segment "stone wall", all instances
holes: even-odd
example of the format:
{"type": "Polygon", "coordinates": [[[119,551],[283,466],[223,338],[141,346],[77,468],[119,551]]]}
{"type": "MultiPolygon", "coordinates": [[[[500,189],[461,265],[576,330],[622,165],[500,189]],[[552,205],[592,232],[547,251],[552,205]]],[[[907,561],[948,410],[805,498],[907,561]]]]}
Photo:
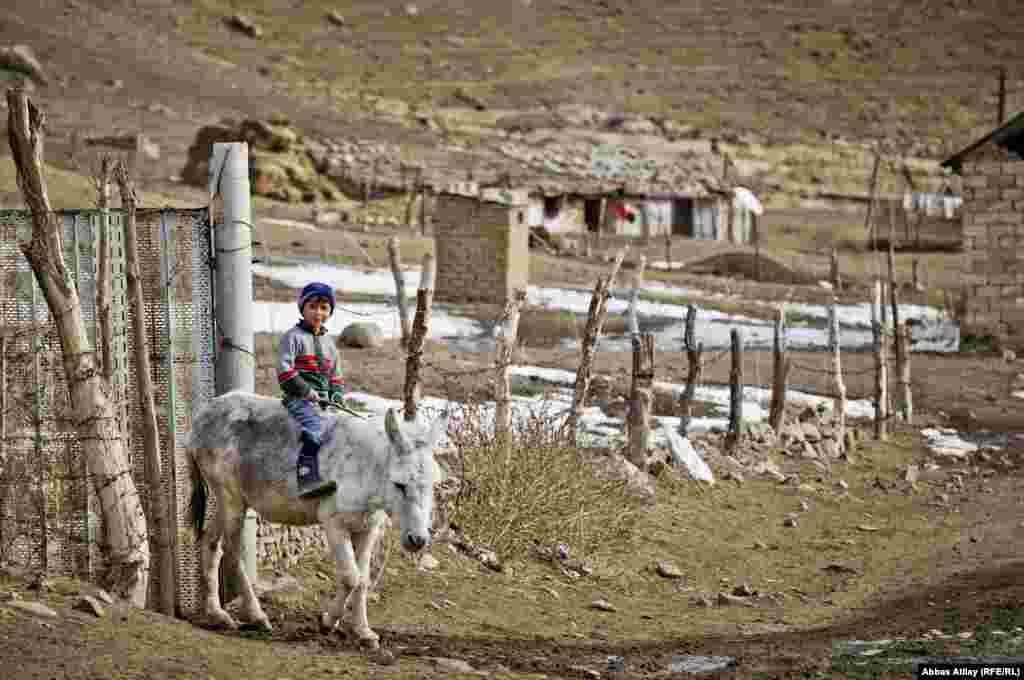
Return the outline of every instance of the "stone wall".
{"type": "Polygon", "coordinates": [[[1004,149],[989,143],[970,155],[963,163],[964,268],[967,291],[966,317],[963,321],[964,332],[981,334],[1016,335],[1024,332],[1024,203],[1024,162],[1012,159],[1004,149]]]}
{"type": "Polygon", "coordinates": [[[507,204],[478,199],[471,196],[444,193],[438,196],[434,218],[436,270],[435,299],[444,302],[478,302],[504,304],[514,290],[528,286],[529,274],[528,226],[525,203],[507,204]]]}
{"type": "Polygon", "coordinates": [[[321,526],[296,527],[269,523],[260,517],[257,527],[257,560],[260,567],[275,568],[286,568],[293,565],[301,559],[307,550],[315,550],[318,555],[326,555],[328,546],[325,532],[321,526]]]}

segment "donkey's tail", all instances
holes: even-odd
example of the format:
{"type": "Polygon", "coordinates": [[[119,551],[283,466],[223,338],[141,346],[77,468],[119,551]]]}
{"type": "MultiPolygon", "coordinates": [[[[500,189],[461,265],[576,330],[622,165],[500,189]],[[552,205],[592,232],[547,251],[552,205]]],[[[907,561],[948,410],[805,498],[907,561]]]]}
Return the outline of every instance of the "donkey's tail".
{"type": "Polygon", "coordinates": [[[203,536],[209,491],[207,483],[199,467],[193,450],[190,454],[191,463],[190,468],[190,473],[192,484],[192,492],[189,512],[191,524],[197,540],[201,540],[203,536]]]}

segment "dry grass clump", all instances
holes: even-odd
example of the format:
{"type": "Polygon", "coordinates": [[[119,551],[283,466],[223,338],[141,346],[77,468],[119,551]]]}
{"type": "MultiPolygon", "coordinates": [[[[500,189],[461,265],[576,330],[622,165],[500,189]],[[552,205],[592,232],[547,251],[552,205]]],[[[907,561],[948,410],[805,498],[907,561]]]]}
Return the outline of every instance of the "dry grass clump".
{"type": "Polygon", "coordinates": [[[507,443],[496,437],[489,427],[481,427],[482,407],[473,404],[452,419],[448,435],[456,450],[451,471],[461,482],[452,500],[450,522],[474,541],[488,545],[501,557],[520,556],[533,545],[567,544],[578,552],[588,553],[603,544],[629,535],[637,518],[638,506],[636,499],[627,494],[624,480],[597,480],[589,464],[594,454],[575,446],[558,428],[554,418],[544,414],[531,415],[527,420],[514,426],[507,443]]]}

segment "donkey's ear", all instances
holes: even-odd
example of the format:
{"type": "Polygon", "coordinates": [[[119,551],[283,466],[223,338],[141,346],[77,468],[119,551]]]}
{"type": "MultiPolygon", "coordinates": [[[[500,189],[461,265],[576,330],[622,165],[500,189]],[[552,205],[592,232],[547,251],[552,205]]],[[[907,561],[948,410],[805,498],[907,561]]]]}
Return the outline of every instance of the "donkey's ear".
{"type": "Polygon", "coordinates": [[[385,430],[390,440],[401,455],[407,453],[409,449],[399,428],[398,418],[395,410],[389,408],[385,417],[385,430]]]}

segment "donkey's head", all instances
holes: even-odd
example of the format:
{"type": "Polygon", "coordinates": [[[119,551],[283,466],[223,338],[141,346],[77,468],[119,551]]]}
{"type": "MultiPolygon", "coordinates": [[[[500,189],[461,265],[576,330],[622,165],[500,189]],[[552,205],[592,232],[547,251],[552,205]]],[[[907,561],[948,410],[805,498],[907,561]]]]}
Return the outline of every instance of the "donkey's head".
{"type": "Polygon", "coordinates": [[[433,450],[447,426],[447,417],[440,417],[426,433],[418,426],[401,423],[394,410],[389,408],[385,418],[385,428],[391,447],[387,470],[386,487],[383,491],[384,501],[388,514],[398,519],[402,547],[408,551],[416,552],[429,545],[434,496],[434,484],[440,480],[440,471],[433,455],[433,450]]]}

